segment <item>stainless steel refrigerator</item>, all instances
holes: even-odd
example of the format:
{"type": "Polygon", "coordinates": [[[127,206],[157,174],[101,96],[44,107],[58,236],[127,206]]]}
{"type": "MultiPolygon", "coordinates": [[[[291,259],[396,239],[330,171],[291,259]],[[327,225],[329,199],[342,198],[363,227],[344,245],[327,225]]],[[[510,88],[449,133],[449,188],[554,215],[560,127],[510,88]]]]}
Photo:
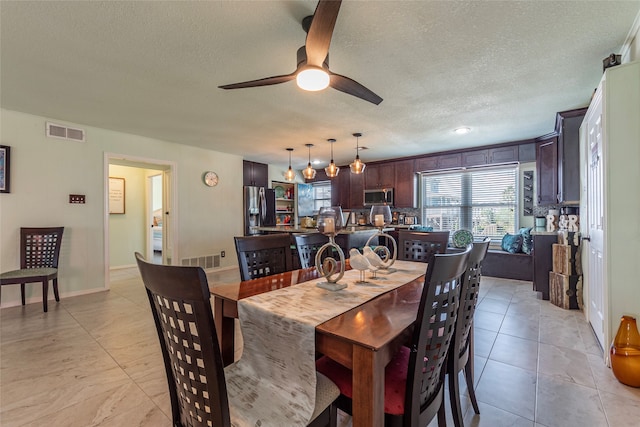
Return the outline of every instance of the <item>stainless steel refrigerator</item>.
{"type": "Polygon", "coordinates": [[[263,233],[256,228],[261,227],[275,226],[276,222],[275,211],[275,190],[263,187],[246,186],[243,188],[244,194],[243,210],[244,222],[244,235],[253,235],[263,233]]]}

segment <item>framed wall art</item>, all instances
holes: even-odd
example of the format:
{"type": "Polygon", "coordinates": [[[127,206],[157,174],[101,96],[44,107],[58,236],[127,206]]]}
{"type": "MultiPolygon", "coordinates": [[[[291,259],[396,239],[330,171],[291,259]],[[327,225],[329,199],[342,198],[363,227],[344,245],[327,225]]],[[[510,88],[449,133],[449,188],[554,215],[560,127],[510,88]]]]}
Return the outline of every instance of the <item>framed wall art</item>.
{"type": "Polygon", "coordinates": [[[109,177],[109,214],[125,214],[125,179],[116,177],[109,177]]]}
{"type": "Polygon", "coordinates": [[[0,145],[0,193],[10,193],[10,146],[0,145]]]}

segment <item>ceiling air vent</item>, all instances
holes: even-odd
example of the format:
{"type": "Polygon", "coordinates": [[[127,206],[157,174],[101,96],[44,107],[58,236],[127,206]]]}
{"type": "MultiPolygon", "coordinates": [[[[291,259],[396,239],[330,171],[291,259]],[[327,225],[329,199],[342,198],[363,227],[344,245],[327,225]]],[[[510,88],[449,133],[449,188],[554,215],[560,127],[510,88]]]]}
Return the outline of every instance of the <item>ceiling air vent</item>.
{"type": "Polygon", "coordinates": [[[67,127],[62,125],[54,124],[56,123],[46,122],[46,135],[49,137],[59,138],[64,139],[82,142],[86,141],[85,140],[85,131],[81,129],[67,127]]]}

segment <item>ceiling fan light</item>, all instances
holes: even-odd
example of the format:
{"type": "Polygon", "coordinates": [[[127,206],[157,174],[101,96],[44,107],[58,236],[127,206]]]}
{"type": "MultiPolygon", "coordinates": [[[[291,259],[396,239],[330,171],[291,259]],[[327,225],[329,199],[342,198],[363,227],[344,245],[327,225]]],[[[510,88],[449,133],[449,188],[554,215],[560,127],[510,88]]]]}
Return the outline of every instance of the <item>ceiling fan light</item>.
{"type": "Polygon", "coordinates": [[[310,67],[305,69],[304,69],[297,74],[296,79],[297,84],[301,89],[309,91],[319,91],[328,87],[330,80],[329,74],[323,69],[315,67],[310,67]]]}

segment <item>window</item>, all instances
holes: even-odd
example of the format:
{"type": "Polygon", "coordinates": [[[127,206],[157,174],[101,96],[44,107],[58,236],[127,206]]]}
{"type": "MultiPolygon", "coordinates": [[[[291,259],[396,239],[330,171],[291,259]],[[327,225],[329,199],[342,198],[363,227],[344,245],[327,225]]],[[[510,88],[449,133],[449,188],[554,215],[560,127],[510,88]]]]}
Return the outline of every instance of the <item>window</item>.
{"type": "Polygon", "coordinates": [[[331,207],[331,181],[321,181],[319,182],[314,182],[313,184],[314,212],[317,213],[321,207],[331,207]]]}
{"type": "Polygon", "coordinates": [[[451,231],[462,229],[470,230],[476,236],[487,236],[500,240],[505,233],[515,233],[517,222],[517,165],[508,167],[471,169],[452,172],[430,173],[421,173],[422,211],[422,223],[427,226],[432,226],[434,230],[451,231]]]}

